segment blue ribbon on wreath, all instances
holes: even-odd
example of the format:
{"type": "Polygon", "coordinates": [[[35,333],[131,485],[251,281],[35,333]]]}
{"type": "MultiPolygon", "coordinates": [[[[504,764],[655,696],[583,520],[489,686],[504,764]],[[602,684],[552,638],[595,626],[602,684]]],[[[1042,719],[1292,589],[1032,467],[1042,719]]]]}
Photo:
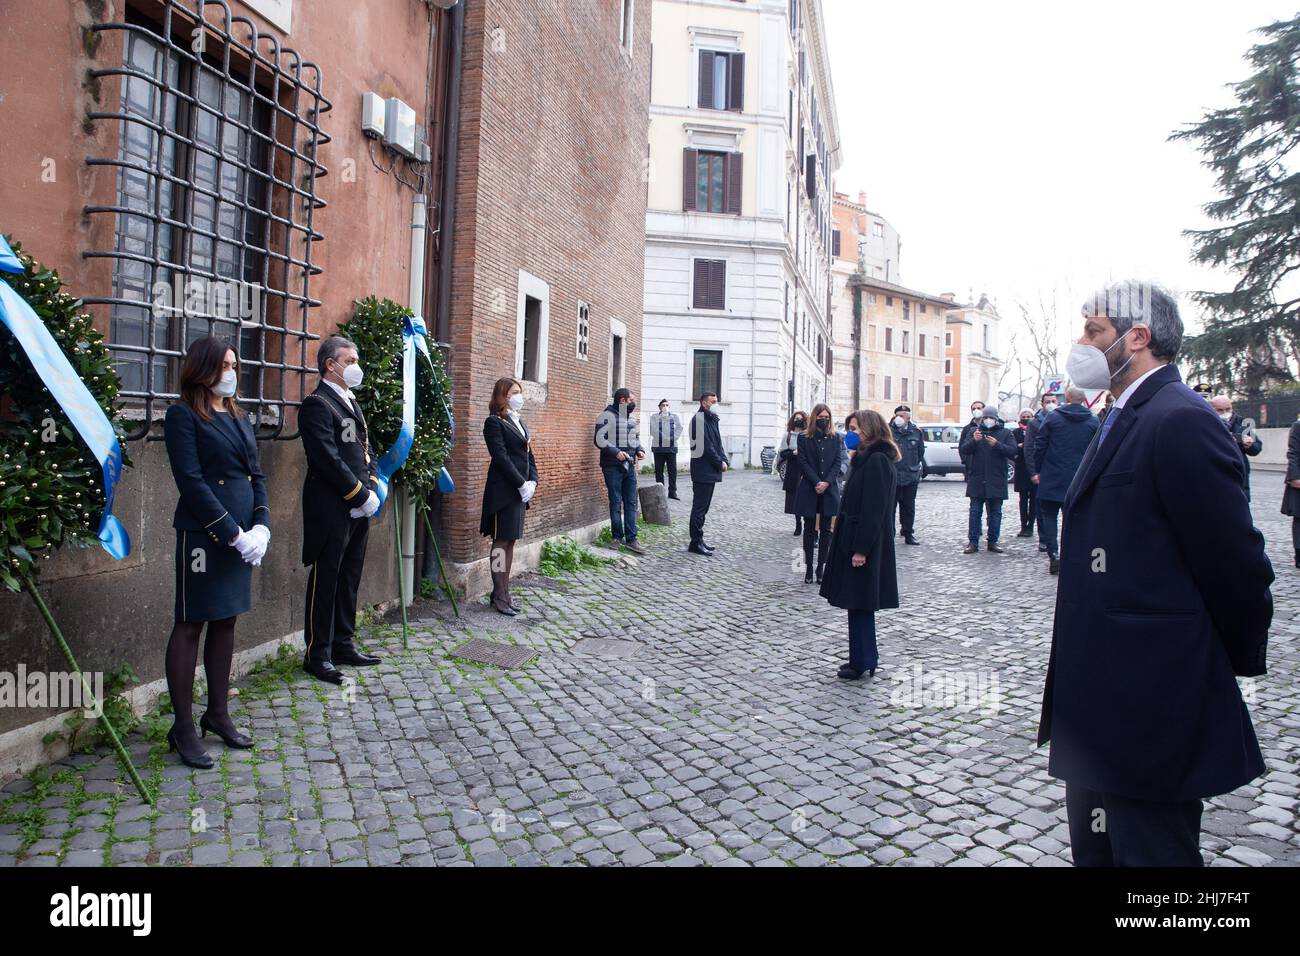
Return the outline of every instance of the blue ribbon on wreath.
{"type": "MultiPolygon", "coordinates": [[[[112,424],[47,328],[25,299],[6,282],[0,282],[0,320],[12,333],[53,398],[57,402],[102,468],[105,502],[97,536],[105,551],[120,561],[130,552],[130,541],[126,530],[112,512],[115,490],[122,472],[122,451],[112,424]]],[[[22,275],[26,270],[4,237],[0,234],[0,271],[22,275]]]]}
{"type": "MultiPolygon", "coordinates": [[[[421,353],[429,364],[431,374],[434,369],[427,341],[427,325],[419,316],[404,316],[403,321],[403,414],[398,436],[391,447],[381,456],[376,465],[378,481],[376,491],[381,509],[388,495],[391,478],[405,463],[414,441],[416,410],[416,353],[421,353]]],[[[443,467],[438,478],[439,490],[446,494],[454,491],[454,484],[448,471],[443,467]]],[[[439,397],[450,419],[450,411],[440,390],[439,397]]],[[[438,378],[434,373],[435,388],[438,378]]]]}

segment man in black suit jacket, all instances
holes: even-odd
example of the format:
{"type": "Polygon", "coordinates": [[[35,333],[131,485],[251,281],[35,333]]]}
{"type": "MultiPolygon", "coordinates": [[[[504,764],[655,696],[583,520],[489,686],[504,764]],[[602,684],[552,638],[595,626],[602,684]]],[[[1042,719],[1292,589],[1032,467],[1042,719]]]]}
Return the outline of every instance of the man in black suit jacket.
{"type": "Polygon", "coordinates": [[[299,428],[308,464],[303,490],[303,565],[311,567],[306,592],[304,669],[323,681],[341,684],[342,676],[335,665],[372,665],[381,659],[359,652],[354,643],[358,591],[364,565],[369,519],[379,508],[375,457],[369,445],[365,419],[350,390],[360,384],[362,376],[355,344],[338,335],[325,340],[318,351],[318,366],[323,381],[304,401],[299,411],[299,428]]]}
{"type": "Polygon", "coordinates": [[[1231,399],[1226,395],[1220,395],[1210,399],[1210,405],[1225,426],[1242,455],[1244,469],[1243,486],[1248,502],[1250,498],[1250,476],[1251,468],[1249,458],[1257,456],[1263,451],[1262,442],[1252,428],[1247,428],[1245,419],[1233,412],[1231,399]]]}
{"type": "Polygon", "coordinates": [[[1199,838],[1202,799],[1231,791],[1264,772],[1262,756],[1235,677],[1264,674],[1273,574],[1242,490],[1242,462],[1230,436],[1203,399],[1183,384],[1173,362],[1182,341],[1182,324],[1171,296],[1149,285],[1122,283],[1099,292],[1084,308],[1085,330],[1067,365],[1076,386],[1111,389],[1117,400],[1099,427],[1066,494],[1056,614],[1038,741],[1052,741],[1049,772],[1066,782],[1067,811],[1075,865],[1201,865],[1199,838]]]}
{"type": "Polygon", "coordinates": [[[688,552],[708,556],[714,554],[714,549],[703,541],[703,528],[715,488],[728,468],[728,459],[721,439],[719,417],[711,410],[718,400],[716,393],[701,394],[699,411],[691,418],[690,428],[691,460],[690,467],[693,489],[692,507],[689,525],[690,539],[688,552]]]}

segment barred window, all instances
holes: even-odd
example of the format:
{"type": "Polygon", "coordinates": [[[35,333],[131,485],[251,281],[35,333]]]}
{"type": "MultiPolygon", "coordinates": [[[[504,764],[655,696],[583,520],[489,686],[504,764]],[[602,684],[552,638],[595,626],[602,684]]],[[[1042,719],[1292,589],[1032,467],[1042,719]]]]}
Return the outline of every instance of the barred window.
{"type": "Polygon", "coordinates": [[[95,78],[120,85],[116,111],[91,113],[92,119],[114,121],[120,133],[116,158],[90,157],[87,164],[116,168],[116,198],[112,206],[86,206],[86,213],[115,215],[113,249],[86,251],[85,256],[112,260],[111,294],[86,298],[87,305],[107,307],[109,341],[122,382],[128,417],[140,420],[128,438],[144,437],[178,391],[181,359],[194,340],[210,334],[226,338],[241,356],[240,398],[260,426],[259,437],[294,438],[284,430],[284,408],[300,404],[306,388],[308,342],[319,337],[310,331],[309,313],[321,303],[311,295],[310,280],[322,270],[312,262],[312,245],[323,238],[313,227],[314,213],[325,204],[315,195],[315,180],[327,173],[316,152],[328,139],[317,123],[330,104],[321,94],[319,70],[269,35],[259,34],[249,18],[230,15],[224,4],[165,0],[159,22],[128,13],[126,22],[97,24],[93,29],[121,38],[122,67],[93,70],[95,78]]]}

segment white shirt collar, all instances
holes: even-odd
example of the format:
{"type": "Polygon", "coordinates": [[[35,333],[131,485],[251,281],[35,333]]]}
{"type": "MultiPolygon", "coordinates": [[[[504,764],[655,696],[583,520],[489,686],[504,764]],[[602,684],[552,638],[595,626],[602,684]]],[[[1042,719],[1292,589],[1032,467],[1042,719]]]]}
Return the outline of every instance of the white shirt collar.
{"type": "Polygon", "coordinates": [[[507,408],[507,415],[521,434],[526,434],[524,427],[516,410],[507,408]]]}
{"type": "Polygon", "coordinates": [[[321,379],[347,401],[353,400],[353,393],[348,389],[328,379],[321,379]]]}
{"type": "Polygon", "coordinates": [[[1143,382],[1154,373],[1165,367],[1165,362],[1154,367],[1132,382],[1116,400],[1111,414],[1115,414],[1137,390],[1140,385],[1143,382]]]}

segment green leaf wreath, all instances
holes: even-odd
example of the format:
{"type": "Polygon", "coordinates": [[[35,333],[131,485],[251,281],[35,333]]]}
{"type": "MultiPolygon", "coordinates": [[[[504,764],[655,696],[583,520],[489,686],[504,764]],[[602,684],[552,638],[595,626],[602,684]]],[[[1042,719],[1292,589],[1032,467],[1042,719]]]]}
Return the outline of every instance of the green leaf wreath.
{"type": "MultiPolygon", "coordinates": [[[[83,547],[97,544],[97,531],[105,499],[100,465],[43,383],[34,367],[7,327],[0,323],[0,581],[8,590],[19,591],[25,575],[37,576],[43,559],[65,544],[83,547]]],[[[121,437],[123,432],[114,406],[121,384],[102,336],[95,328],[81,300],[64,291],[58,274],[37,262],[10,238],[9,242],[25,269],[24,273],[0,273],[2,279],[32,306],[121,437]]],[[[123,465],[129,465],[123,445],[123,465]]]]}
{"type": "MultiPolygon", "coordinates": [[[[403,318],[415,313],[391,300],[372,296],[356,301],[353,316],[337,330],[357,346],[364,375],[362,384],[354,390],[367,422],[371,446],[376,455],[382,455],[392,446],[400,431],[403,410],[402,335],[403,318]]],[[[440,350],[430,347],[432,366],[417,355],[416,368],[416,423],[414,441],[404,465],[393,476],[392,485],[405,487],[419,511],[426,509],[428,495],[436,488],[439,472],[448,457],[452,442],[450,414],[451,386],[440,350]]]]}

